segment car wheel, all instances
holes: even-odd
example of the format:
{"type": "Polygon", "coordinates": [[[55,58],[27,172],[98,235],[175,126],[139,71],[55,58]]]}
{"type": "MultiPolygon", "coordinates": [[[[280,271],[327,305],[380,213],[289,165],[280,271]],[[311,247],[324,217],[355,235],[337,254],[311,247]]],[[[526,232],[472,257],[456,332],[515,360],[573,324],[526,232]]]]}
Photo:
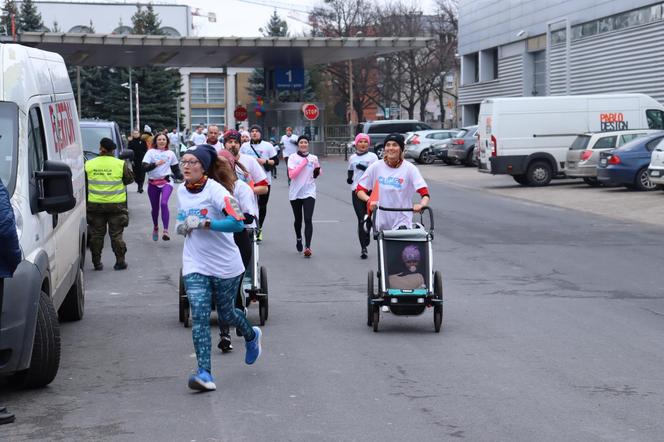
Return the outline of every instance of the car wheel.
{"type": "Polygon", "coordinates": [[[549,184],[552,178],[552,168],[550,164],[546,161],[535,161],[530,164],[527,170],[526,175],[527,181],[530,186],[545,186],[549,184]]]}
{"type": "Polygon", "coordinates": [[[58,372],[61,352],[60,333],[57,314],[50,298],[47,293],[42,291],[39,297],[35,332],[31,360],[29,368],[14,375],[14,385],[23,388],[38,388],[43,387],[52,382],[58,372]]]}
{"type": "Polygon", "coordinates": [[[528,183],[528,179],[527,181],[526,175],[513,175],[512,178],[519,184],[523,185],[527,185],[528,183]]]}
{"type": "Polygon", "coordinates": [[[644,191],[651,191],[656,189],[658,186],[650,181],[648,172],[647,168],[643,168],[637,172],[635,180],[634,185],[637,190],[644,191]]]}
{"type": "Polygon", "coordinates": [[[376,146],[375,151],[376,154],[379,159],[383,159],[384,153],[384,149],[383,145],[378,145],[380,146],[376,146]]]}
{"type": "Polygon", "coordinates": [[[421,164],[430,164],[434,163],[435,159],[435,157],[431,152],[429,149],[425,149],[420,155],[418,161],[421,164]]]}
{"type": "Polygon", "coordinates": [[[584,177],[583,180],[586,184],[592,187],[599,187],[601,184],[597,178],[593,177],[584,177]]]}
{"type": "Polygon", "coordinates": [[[448,158],[446,158],[442,160],[444,164],[449,165],[453,165],[454,163],[454,161],[448,158]]]}
{"type": "Polygon", "coordinates": [[[471,149],[468,153],[466,159],[465,158],[464,164],[469,167],[474,166],[476,166],[473,153],[473,149],[471,147],[471,149]]]}
{"type": "Polygon", "coordinates": [[[76,321],[81,320],[84,314],[85,293],[84,276],[83,268],[78,267],[75,281],[68,292],[59,310],[59,317],[61,321],[76,321]]]}

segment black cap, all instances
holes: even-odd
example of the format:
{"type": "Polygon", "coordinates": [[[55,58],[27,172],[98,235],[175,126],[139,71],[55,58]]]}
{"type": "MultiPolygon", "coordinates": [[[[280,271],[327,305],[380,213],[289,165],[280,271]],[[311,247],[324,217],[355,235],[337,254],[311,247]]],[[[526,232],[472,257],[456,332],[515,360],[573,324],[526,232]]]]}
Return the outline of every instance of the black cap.
{"type": "Polygon", "coordinates": [[[297,142],[299,143],[300,140],[305,139],[309,142],[310,142],[310,139],[307,135],[303,134],[298,137],[297,142]]]}
{"type": "Polygon", "coordinates": [[[262,128],[258,125],[255,124],[250,127],[250,132],[255,129],[262,134],[262,128]]]}
{"type": "Polygon", "coordinates": [[[402,151],[405,149],[405,141],[403,135],[402,135],[398,133],[391,133],[385,137],[383,145],[387,144],[388,141],[393,141],[397,143],[402,151]]]}
{"type": "Polygon", "coordinates": [[[116,144],[109,138],[105,137],[100,140],[100,146],[104,148],[104,149],[108,151],[112,151],[116,149],[116,144]]]}

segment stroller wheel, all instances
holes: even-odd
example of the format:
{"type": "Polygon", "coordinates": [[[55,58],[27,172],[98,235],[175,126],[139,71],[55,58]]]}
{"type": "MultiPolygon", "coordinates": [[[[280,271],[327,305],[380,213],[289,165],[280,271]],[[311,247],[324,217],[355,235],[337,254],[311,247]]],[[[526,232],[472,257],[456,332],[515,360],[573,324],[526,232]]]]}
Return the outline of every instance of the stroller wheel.
{"type": "Polygon", "coordinates": [[[374,332],[378,332],[378,326],[380,315],[380,307],[377,305],[373,305],[373,318],[372,322],[373,326],[373,330],[374,332]]]}
{"type": "Polygon", "coordinates": [[[260,324],[261,326],[265,325],[268,315],[268,300],[267,296],[264,296],[259,299],[259,316],[260,324]]]}
{"type": "Polygon", "coordinates": [[[373,271],[369,271],[367,281],[367,326],[372,326],[373,322],[373,306],[371,302],[373,298],[373,288],[374,286],[373,271]]]}
{"type": "MultiPolygon", "coordinates": [[[[264,299],[264,320],[267,320],[269,312],[268,305],[267,297],[268,293],[268,280],[267,271],[265,267],[261,266],[260,269],[260,290],[263,295],[266,295],[260,300],[264,299]]],[[[261,303],[259,300],[259,315],[260,313],[260,309],[261,303]]],[[[263,323],[260,324],[263,325],[263,323]]]]}
{"type": "MultiPolygon", "coordinates": [[[[442,303],[434,306],[434,324],[435,332],[438,333],[440,332],[442,326],[443,316],[443,307],[442,303]]],[[[434,274],[434,298],[442,300],[443,298],[442,276],[440,272],[436,271],[434,274]]]]}
{"type": "Polygon", "coordinates": [[[186,291],[184,286],[184,282],[182,276],[182,271],[180,268],[179,277],[179,289],[178,294],[179,316],[179,322],[183,323],[185,320],[185,311],[189,309],[186,291]]]}

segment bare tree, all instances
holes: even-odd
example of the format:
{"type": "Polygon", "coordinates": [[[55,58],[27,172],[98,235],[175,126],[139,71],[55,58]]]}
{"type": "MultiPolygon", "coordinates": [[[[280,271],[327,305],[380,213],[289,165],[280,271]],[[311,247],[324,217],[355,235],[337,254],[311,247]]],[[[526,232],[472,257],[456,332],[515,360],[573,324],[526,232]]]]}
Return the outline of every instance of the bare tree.
{"type": "Polygon", "coordinates": [[[434,63],[439,74],[433,85],[432,92],[438,101],[441,112],[441,123],[445,122],[445,96],[451,97],[454,101],[454,108],[458,98],[456,93],[446,87],[446,83],[445,76],[450,73],[456,74],[458,63],[456,55],[458,48],[458,0],[437,0],[437,11],[436,15],[437,19],[436,25],[438,38],[436,50],[434,54],[434,63]]]}

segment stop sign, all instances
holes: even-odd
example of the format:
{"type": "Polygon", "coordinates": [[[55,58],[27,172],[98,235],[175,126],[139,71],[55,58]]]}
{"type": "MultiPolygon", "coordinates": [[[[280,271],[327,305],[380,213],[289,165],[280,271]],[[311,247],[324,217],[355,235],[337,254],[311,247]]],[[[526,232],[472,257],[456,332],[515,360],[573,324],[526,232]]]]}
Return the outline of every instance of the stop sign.
{"type": "Polygon", "coordinates": [[[234,115],[235,119],[239,121],[243,121],[247,119],[248,114],[247,113],[247,109],[241,106],[239,106],[234,110],[234,115]]]}
{"type": "Polygon", "coordinates": [[[309,120],[315,120],[319,117],[320,113],[319,108],[314,104],[309,103],[311,104],[305,104],[302,109],[305,118],[309,120]]]}

